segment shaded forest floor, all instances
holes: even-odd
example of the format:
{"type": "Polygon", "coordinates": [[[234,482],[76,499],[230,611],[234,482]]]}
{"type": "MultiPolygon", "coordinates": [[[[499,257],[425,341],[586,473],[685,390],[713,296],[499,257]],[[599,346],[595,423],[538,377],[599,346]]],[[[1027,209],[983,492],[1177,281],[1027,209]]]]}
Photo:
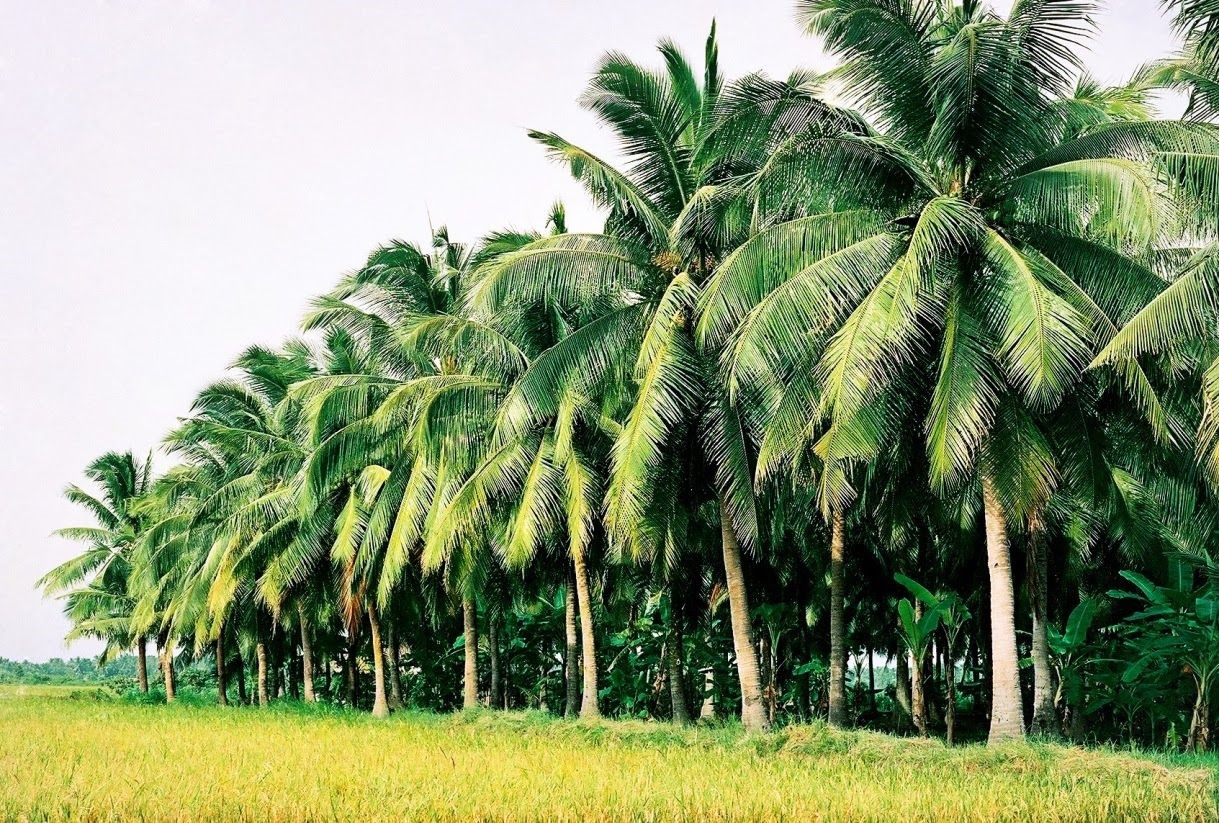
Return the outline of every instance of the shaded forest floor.
{"type": "Polygon", "coordinates": [[[750,737],[734,725],[680,729],[656,723],[609,721],[590,724],[558,720],[538,713],[397,714],[385,722],[351,711],[283,703],[266,710],[189,705],[148,706],[106,697],[106,691],[47,687],[0,687],[0,819],[177,820],[599,819],[1058,820],[1210,820],[1219,816],[1216,794],[1219,759],[1159,757],[1028,743],[993,750],[975,745],[949,749],[937,741],[903,739],[871,732],[841,732],[816,724],[750,737]]]}

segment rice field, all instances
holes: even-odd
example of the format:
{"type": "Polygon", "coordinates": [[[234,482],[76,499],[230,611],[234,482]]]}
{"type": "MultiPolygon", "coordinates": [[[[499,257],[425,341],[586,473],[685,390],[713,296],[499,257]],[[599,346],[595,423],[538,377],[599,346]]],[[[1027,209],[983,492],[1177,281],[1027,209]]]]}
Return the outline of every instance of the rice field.
{"type": "Polygon", "coordinates": [[[400,713],[383,722],[355,712],[284,704],[268,709],[141,705],[106,696],[103,691],[0,686],[0,820],[581,820],[1166,820],[1208,820],[1217,817],[1215,772],[1200,761],[1169,763],[1133,754],[1028,744],[997,750],[976,746],[948,749],[938,742],[900,739],[874,733],[838,732],[817,724],[749,738],[734,726],[682,729],[642,722],[573,723],[528,713],[450,715],[400,713]]]}

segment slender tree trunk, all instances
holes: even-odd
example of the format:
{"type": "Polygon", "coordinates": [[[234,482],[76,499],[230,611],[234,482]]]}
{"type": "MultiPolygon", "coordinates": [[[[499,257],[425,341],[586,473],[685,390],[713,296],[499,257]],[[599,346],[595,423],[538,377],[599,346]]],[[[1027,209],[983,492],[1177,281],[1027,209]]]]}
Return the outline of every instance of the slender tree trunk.
{"type": "Polygon", "coordinates": [[[391,711],[401,710],[404,706],[399,659],[399,648],[396,636],[396,630],[392,621],[387,626],[386,635],[387,639],[386,648],[386,655],[390,692],[389,702],[391,711]]]}
{"type": "Polygon", "coordinates": [[[577,619],[576,588],[574,569],[573,564],[568,564],[565,598],[565,672],[566,698],[564,716],[574,718],[580,709],[579,631],[577,619]]]}
{"type": "Polygon", "coordinates": [[[1186,746],[1187,751],[1197,753],[1206,752],[1209,746],[1210,726],[1209,699],[1208,701],[1209,685],[1206,681],[1196,682],[1196,699],[1193,710],[1186,746]]]}
{"type": "Polygon", "coordinates": [[[866,650],[868,667],[868,684],[869,694],[868,703],[870,712],[874,714],[876,711],[876,695],[874,665],[874,650],[870,647],[866,650]]]}
{"type": "Polygon", "coordinates": [[[387,717],[389,713],[389,708],[386,696],[385,684],[384,655],[379,624],[375,605],[370,602],[367,608],[367,614],[370,631],[370,642],[372,647],[374,678],[374,701],[372,712],[373,717],[387,717]]]}
{"type": "Polygon", "coordinates": [[[462,607],[463,612],[464,650],[465,655],[464,664],[463,689],[463,709],[472,709],[478,706],[478,676],[477,649],[478,645],[476,604],[474,598],[468,595],[463,595],[462,607]]]}
{"type": "Polygon", "coordinates": [[[493,612],[489,615],[488,624],[488,644],[490,676],[489,691],[485,704],[490,708],[499,708],[500,700],[500,658],[499,654],[498,621],[496,616],[493,612]]]}
{"type": "Polygon", "coordinates": [[[577,593],[577,605],[580,615],[582,647],[583,690],[580,717],[586,719],[600,718],[598,700],[599,694],[595,630],[589,578],[583,551],[574,553],[573,562],[577,593]]]}
{"type": "Polygon", "coordinates": [[[740,548],[728,509],[721,497],[720,506],[723,556],[738,674],[742,696],[742,721],[747,731],[753,732],[767,730],[768,726],[762,695],[759,666],[750,618],[747,592],[741,560],[740,548]]]}
{"type": "Polygon", "coordinates": [[[223,628],[217,638],[215,644],[216,667],[217,671],[218,699],[219,705],[224,706],[228,706],[227,685],[227,679],[225,661],[225,655],[223,641],[223,628]]]}
{"type": "Polygon", "coordinates": [[[1034,675],[1034,694],[1031,733],[1040,736],[1053,736],[1057,725],[1054,704],[1054,692],[1047,631],[1048,609],[1048,596],[1047,561],[1043,520],[1039,514],[1033,514],[1028,526],[1027,567],[1027,585],[1032,617],[1032,634],[1031,653],[1034,675]]]}
{"type": "Polygon", "coordinates": [[[911,705],[911,715],[913,723],[918,734],[925,737],[928,733],[926,714],[926,702],[921,661],[913,658],[910,667],[911,705]]]}
{"type": "Polygon", "coordinates": [[[176,697],[176,676],[174,668],[174,654],[172,641],[166,644],[164,655],[164,678],[167,702],[173,702],[176,697]]]}
{"type": "Polygon", "coordinates": [[[946,742],[950,747],[955,744],[956,697],[956,683],[955,660],[951,644],[946,644],[944,659],[944,665],[946,692],[945,722],[946,728],[946,742]]]}
{"type": "Polygon", "coordinates": [[[358,645],[358,635],[353,632],[352,636],[348,638],[348,646],[344,659],[345,692],[347,705],[353,708],[358,704],[359,675],[356,661],[358,645]]]}
{"type": "Polygon", "coordinates": [[[146,636],[141,635],[137,641],[137,676],[140,693],[147,694],[149,690],[149,685],[147,665],[147,651],[146,646],[147,640],[146,636]]]}
{"type": "Polygon", "coordinates": [[[260,632],[256,645],[257,683],[257,698],[259,707],[266,707],[269,702],[268,677],[268,652],[265,639],[260,632]]]}
{"type": "Polygon", "coordinates": [[[302,674],[304,698],[306,702],[312,703],[316,701],[313,678],[313,661],[311,640],[304,605],[298,602],[298,620],[299,624],[302,656],[302,674]]]}
{"type": "Polygon", "coordinates": [[[835,510],[832,515],[830,563],[830,671],[828,720],[831,725],[842,727],[848,726],[848,714],[846,696],[846,667],[844,591],[844,517],[841,511],[835,510]]]}
{"type": "Polygon", "coordinates": [[[1015,633],[1015,612],[1011,565],[1004,513],[990,476],[983,476],[982,480],[990,587],[991,659],[991,718],[988,742],[992,744],[1024,737],[1023,716],[1015,633]]]}
{"type": "Polygon", "coordinates": [[[691,716],[685,693],[683,653],[684,643],[680,621],[676,613],[671,615],[671,623],[667,659],[667,666],[673,721],[678,724],[685,725],[691,723],[691,716]]]}
{"type": "Polygon", "coordinates": [[[704,672],[704,695],[700,711],[700,719],[705,719],[709,720],[714,719],[716,715],[715,699],[715,672],[714,667],[707,667],[704,672]]]}

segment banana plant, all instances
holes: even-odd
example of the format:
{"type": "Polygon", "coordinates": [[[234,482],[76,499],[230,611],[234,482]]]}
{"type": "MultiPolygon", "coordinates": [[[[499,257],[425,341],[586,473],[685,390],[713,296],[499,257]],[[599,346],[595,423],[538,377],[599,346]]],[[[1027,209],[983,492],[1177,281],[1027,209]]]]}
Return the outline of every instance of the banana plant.
{"type": "Polygon", "coordinates": [[[919,735],[927,737],[926,703],[922,673],[923,663],[943,616],[940,600],[922,585],[900,573],[894,575],[895,580],[911,592],[914,598],[900,600],[897,605],[901,638],[912,658],[911,675],[911,687],[912,719],[919,735]]]}
{"type": "Polygon", "coordinates": [[[1137,600],[1143,608],[1125,619],[1132,630],[1129,641],[1136,658],[1123,675],[1124,683],[1135,684],[1150,665],[1161,663],[1189,677],[1194,687],[1194,703],[1186,747],[1190,751],[1198,752],[1207,750],[1210,734],[1210,696],[1219,673],[1219,594],[1213,582],[1207,582],[1197,589],[1193,587],[1192,575],[1179,575],[1173,586],[1159,586],[1143,575],[1132,571],[1121,571],[1121,576],[1136,587],[1136,592],[1116,590],[1109,593],[1111,597],[1137,600]]]}

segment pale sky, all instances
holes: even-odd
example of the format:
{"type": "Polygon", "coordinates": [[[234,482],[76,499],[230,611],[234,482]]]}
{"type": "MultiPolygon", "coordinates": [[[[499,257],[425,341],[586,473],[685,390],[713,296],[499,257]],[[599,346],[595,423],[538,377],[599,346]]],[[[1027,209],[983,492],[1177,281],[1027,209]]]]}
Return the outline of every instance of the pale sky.
{"type": "MultiPolygon", "coordinates": [[[[82,640],[65,649],[61,607],[33,590],[34,580],[78,549],[48,534],[56,528],[89,522],[59,495],[92,458],[110,449],[148,452],[201,389],[250,343],[274,344],[294,331],[307,302],[388,238],[426,239],[429,216],[463,240],[502,226],[538,227],[555,197],[565,199],[572,228],[598,229],[596,217],[567,175],[525,137],[526,128],[552,130],[599,153],[612,154],[607,137],[574,102],[599,56],[611,48],[651,62],[657,39],[670,36],[698,61],[711,18],[718,19],[722,68],[730,77],[757,69],[784,76],[794,67],[827,68],[823,51],[796,29],[792,0],[475,0],[372,2],[33,2],[0,0],[0,261],[0,657],[37,660],[99,651],[99,644],[82,640]]],[[[1172,47],[1173,38],[1155,0],[1111,0],[1088,64],[1102,80],[1117,81],[1172,47]]]]}

